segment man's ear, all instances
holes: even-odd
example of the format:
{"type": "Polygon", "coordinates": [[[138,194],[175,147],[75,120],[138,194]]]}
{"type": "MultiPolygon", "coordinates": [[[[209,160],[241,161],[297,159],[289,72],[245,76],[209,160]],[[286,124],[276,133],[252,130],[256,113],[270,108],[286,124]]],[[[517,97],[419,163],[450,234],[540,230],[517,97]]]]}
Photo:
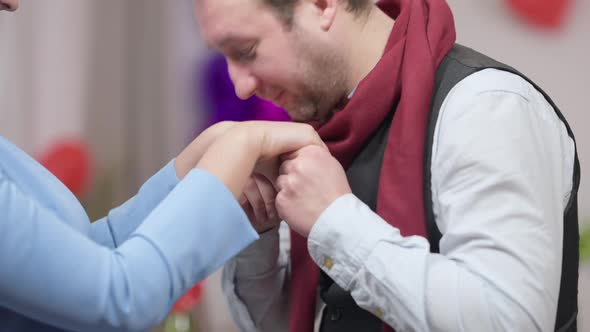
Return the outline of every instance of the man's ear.
{"type": "Polygon", "coordinates": [[[326,31],[330,29],[335,19],[338,7],[339,0],[312,0],[316,6],[320,11],[320,26],[322,30],[326,31]]]}

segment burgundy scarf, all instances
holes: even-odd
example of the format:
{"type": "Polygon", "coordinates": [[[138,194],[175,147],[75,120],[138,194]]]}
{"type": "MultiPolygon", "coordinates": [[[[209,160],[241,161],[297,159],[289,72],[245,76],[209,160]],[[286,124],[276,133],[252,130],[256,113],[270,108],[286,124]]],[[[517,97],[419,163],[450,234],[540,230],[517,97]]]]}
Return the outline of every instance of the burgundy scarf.
{"type": "MultiPolygon", "coordinates": [[[[386,221],[400,230],[403,236],[416,235],[426,236],[423,200],[423,156],[428,116],[433,95],[434,76],[438,66],[455,42],[454,19],[445,0],[382,0],[378,6],[395,21],[383,55],[375,67],[359,84],[352,98],[341,112],[336,113],[330,121],[317,130],[331,152],[346,169],[392,110],[393,106],[397,105],[390,129],[382,166],[377,199],[377,213],[386,221]]],[[[313,330],[318,285],[320,272],[318,267],[309,256],[306,239],[291,231],[291,255],[292,271],[289,331],[298,332],[308,332],[313,330]]],[[[386,326],[384,330],[392,330],[386,326]]]]}

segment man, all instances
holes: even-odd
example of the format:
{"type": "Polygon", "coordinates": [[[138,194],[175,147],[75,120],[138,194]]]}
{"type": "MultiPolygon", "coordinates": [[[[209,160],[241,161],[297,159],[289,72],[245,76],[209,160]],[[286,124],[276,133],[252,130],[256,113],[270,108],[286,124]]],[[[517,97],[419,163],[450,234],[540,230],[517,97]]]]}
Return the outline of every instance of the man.
{"type": "Polygon", "coordinates": [[[205,41],[225,54],[237,95],[243,99],[255,94],[283,107],[295,121],[313,122],[332,153],[315,148],[304,148],[283,158],[278,178],[254,177],[241,202],[262,237],[225,266],[224,285],[232,313],[242,330],[281,331],[379,331],[383,329],[433,331],[521,331],[576,330],[577,303],[577,190],[579,183],[579,168],[572,131],[548,96],[519,72],[456,44],[452,12],[443,0],[385,0],[378,6],[367,0],[196,0],[196,15],[205,41]],[[276,226],[282,217],[293,232],[280,234],[276,226]]]}

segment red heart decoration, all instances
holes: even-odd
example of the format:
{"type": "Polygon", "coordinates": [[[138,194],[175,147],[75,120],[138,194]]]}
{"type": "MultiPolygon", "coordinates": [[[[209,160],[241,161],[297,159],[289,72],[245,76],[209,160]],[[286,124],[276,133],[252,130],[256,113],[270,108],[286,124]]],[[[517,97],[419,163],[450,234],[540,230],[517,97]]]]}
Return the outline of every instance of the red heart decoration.
{"type": "Polygon", "coordinates": [[[191,311],[201,299],[202,295],[203,280],[195,285],[180,298],[176,302],[171,309],[172,312],[177,313],[186,313],[191,311]]]}
{"type": "Polygon", "coordinates": [[[37,158],[40,163],[52,173],[69,189],[79,198],[84,193],[88,186],[90,181],[92,169],[92,159],[87,145],[78,140],[73,139],[57,142],[53,144],[37,158]]]}
{"type": "Polygon", "coordinates": [[[572,0],[508,0],[508,5],[520,16],[529,22],[533,24],[549,28],[557,28],[562,24],[566,13],[571,4],[572,0]]]}

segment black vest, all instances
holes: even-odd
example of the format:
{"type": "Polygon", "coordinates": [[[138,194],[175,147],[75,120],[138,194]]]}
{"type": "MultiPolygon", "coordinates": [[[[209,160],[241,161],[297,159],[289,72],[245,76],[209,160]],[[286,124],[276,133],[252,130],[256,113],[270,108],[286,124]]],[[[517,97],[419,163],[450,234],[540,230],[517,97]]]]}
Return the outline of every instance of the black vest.
{"type": "MultiPolygon", "coordinates": [[[[433,98],[426,135],[424,165],[424,189],[425,223],[432,252],[438,253],[441,234],[436,225],[432,207],[431,186],[431,156],[434,132],[440,108],[447,95],[456,84],[466,77],[483,69],[492,68],[507,71],[520,76],[542,93],[566,127],[569,135],[574,140],[573,134],[567,122],[550,97],[528,78],[514,69],[463,46],[456,44],[443,60],[436,73],[433,98]]],[[[564,213],[564,226],[561,280],[555,329],[560,332],[577,330],[577,297],[579,250],[579,238],[577,208],[577,193],[580,181],[580,167],[576,152],[574,165],[572,193],[564,213]]],[[[325,273],[321,271],[319,290],[320,296],[326,305],[323,314],[320,331],[325,332],[345,332],[349,331],[378,332],[382,331],[382,321],[367,311],[357,306],[350,294],[339,287],[325,273]]],[[[366,146],[355,159],[347,171],[347,177],[354,194],[375,212],[379,177],[390,124],[395,108],[377,131],[366,146]]]]}

